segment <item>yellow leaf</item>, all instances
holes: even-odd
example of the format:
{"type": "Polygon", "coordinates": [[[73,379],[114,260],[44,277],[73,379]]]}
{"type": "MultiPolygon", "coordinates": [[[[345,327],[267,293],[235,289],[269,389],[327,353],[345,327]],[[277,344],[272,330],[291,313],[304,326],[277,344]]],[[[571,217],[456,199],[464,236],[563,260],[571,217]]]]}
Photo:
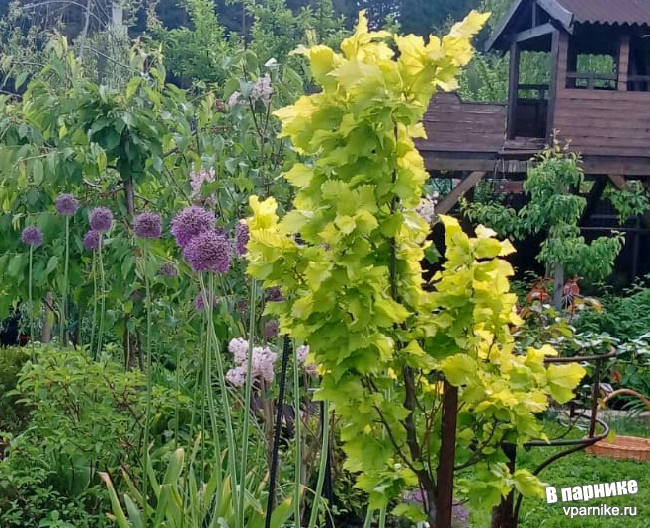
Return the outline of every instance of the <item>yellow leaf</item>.
{"type": "Polygon", "coordinates": [[[477,34],[483,27],[492,14],[490,13],[480,13],[474,10],[472,10],[463,21],[460,22],[453,25],[449,33],[450,36],[456,36],[468,38],[477,34]]]}

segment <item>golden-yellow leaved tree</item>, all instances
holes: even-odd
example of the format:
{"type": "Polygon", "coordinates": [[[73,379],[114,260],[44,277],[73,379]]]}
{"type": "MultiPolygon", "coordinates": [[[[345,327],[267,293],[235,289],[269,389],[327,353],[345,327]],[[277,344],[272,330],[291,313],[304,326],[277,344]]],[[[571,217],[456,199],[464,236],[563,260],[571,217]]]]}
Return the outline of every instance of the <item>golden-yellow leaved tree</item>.
{"type": "Polygon", "coordinates": [[[283,177],[297,190],[292,210],[279,219],[276,200],[251,197],[249,273],[269,286],[281,286],[285,301],[269,305],[269,312],[279,316],[283,332],[309,344],[315,361],[321,365],[322,381],[317,397],[329,401],[342,422],[341,436],[347,456],[346,468],[359,473],[358,486],[369,493],[370,508],[381,508],[408,487],[422,488],[426,498],[424,512],[412,505],[400,504],[394,513],[435,521],[435,502],[438,494],[437,469],[440,461],[443,381],[459,390],[455,455],[457,466],[472,466],[472,480],[456,479],[475,504],[491,507],[514,487],[526,494],[541,494],[539,481],[527,471],[509,472],[501,442],[521,443],[542,433],[534,414],[546,410],[550,397],[565,403],[585,372],[579,365],[544,366],[544,356],[555,352],[549,347],[518,356],[514,351],[511,327],[520,324],[508,278],[513,268],[502,258],[513,251],[512,244],[495,239],[493,232],[479,227],[476,238],[467,237],[453,218],[442,217],[446,230],[446,262],[431,284],[424,284],[421,268],[429,226],[416,212],[428,174],[412,139],[425,136],[421,121],[429,100],[438,88],[454,89],[457,72],[472,58],[471,37],[479,31],[488,16],[473,12],[444,38],[393,35],[387,32],[370,32],[362,12],[356,33],[342,43],[340,54],[323,45],[297,51],[307,57],[321,90],[276,113],[295,149],[308,161],[293,166],[283,177]]]}

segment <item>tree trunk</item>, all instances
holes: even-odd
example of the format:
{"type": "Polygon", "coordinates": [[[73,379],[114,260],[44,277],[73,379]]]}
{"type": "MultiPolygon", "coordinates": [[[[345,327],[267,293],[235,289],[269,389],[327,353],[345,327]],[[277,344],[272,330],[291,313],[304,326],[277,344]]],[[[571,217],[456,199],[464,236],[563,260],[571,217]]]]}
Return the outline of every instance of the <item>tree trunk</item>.
{"type": "MultiPolygon", "coordinates": [[[[458,405],[458,389],[445,380],[444,385],[441,444],[437,477],[437,506],[435,510],[435,519],[430,519],[430,524],[436,528],[450,528],[452,519],[453,485],[457,417],[458,405]]],[[[433,510],[430,506],[430,518],[433,510]]]]}

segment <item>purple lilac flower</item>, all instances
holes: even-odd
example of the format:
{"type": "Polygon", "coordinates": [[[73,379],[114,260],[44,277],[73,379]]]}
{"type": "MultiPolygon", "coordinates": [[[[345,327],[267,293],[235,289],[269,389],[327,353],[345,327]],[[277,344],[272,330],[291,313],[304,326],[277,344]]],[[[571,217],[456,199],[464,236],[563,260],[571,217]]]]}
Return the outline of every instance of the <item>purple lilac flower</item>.
{"type": "Polygon", "coordinates": [[[192,267],[197,272],[209,271],[219,273],[224,273],[229,269],[232,250],[229,240],[224,236],[217,233],[211,230],[202,233],[192,238],[185,248],[184,253],[184,258],[192,267]]]}
{"type": "Polygon", "coordinates": [[[75,214],[79,207],[79,203],[77,199],[71,194],[67,193],[61,193],[56,197],[55,207],[58,214],[63,215],[70,216],[75,214]]]}
{"type": "Polygon", "coordinates": [[[202,169],[198,172],[192,171],[190,175],[190,184],[192,191],[191,196],[193,203],[206,204],[212,206],[216,205],[216,197],[214,193],[207,197],[202,196],[202,185],[205,183],[211,183],[215,181],[215,172],[213,168],[209,171],[202,169]]]}
{"type": "Polygon", "coordinates": [[[170,277],[174,277],[178,276],[178,270],[175,264],[171,262],[164,262],[159,269],[159,274],[163,276],[170,277]]]}
{"type": "Polygon", "coordinates": [[[312,375],[316,375],[318,372],[318,366],[314,363],[307,363],[307,357],[311,348],[307,345],[301,345],[296,351],[298,361],[302,364],[304,369],[307,374],[312,375]]]}
{"type": "Polygon", "coordinates": [[[239,337],[238,338],[234,338],[229,342],[228,347],[229,352],[233,354],[234,360],[237,364],[241,364],[247,361],[249,344],[247,340],[243,338],[239,337]]]}
{"type": "MultiPolygon", "coordinates": [[[[204,311],[205,307],[204,301],[202,292],[195,297],[195,309],[200,312],[204,311]]],[[[207,292],[205,293],[209,300],[211,296],[213,308],[217,307],[218,298],[213,294],[215,293],[207,292]]]]}
{"type": "Polygon", "coordinates": [[[90,230],[84,235],[83,240],[83,245],[86,250],[92,251],[100,249],[100,246],[103,246],[102,237],[100,232],[96,230],[90,230]]]}
{"type": "Polygon", "coordinates": [[[268,302],[279,302],[284,300],[281,290],[281,286],[272,287],[267,289],[265,293],[265,300],[268,302]]]}
{"type": "Polygon", "coordinates": [[[171,224],[171,231],[176,239],[178,246],[185,248],[193,238],[206,231],[213,230],[216,220],[213,212],[198,206],[190,206],[181,211],[173,220],[171,224]]]}
{"type": "Polygon", "coordinates": [[[244,256],[247,252],[247,245],[250,238],[249,233],[249,229],[247,225],[244,221],[240,221],[236,226],[235,235],[235,246],[236,252],[238,256],[244,256]]]}
{"type": "Polygon", "coordinates": [[[251,94],[251,99],[254,101],[261,101],[266,107],[270,103],[273,93],[273,89],[271,85],[271,79],[269,74],[265,74],[256,81],[252,89],[251,94]]]}
{"type": "MultiPolygon", "coordinates": [[[[242,338],[236,338],[231,340],[228,347],[229,351],[233,354],[234,360],[237,366],[229,370],[226,376],[229,382],[236,386],[242,386],[245,381],[247,370],[248,354],[249,342],[242,338]]],[[[261,347],[257,346],[252,348],[251,370],[253,377],[271,383],[274,378],[274,364],[278,358],[278,354],[274,352],[268,347],[261,347]]]]}
{"type": "Polygon", "coordinates": [[[113,215],[110,209],[103,207],[95,207],[90,213],[90,225],[91,229],[96,231],[103,232],[109,231],[111,229],[113,222],[113,215]]]}
{"type": "Polygon", "coordinates": [[[24,244],[32,246],[37,247],[41,245],[43,241],[43,235],[40,229],[34,226],[28,226],[23,230],[21,235],[21,239],[24,244]]]}
{"type": "Polygon", "coordinates": [[[267,321],[263,329],[263,334],[266,339],[272,339],[278,336],[279,332],[279,323],[276,319],[272,319],[267,321]]]}
{"type": "Polygon", "coordinates": [[[148,239],[157,239],[161,237],[162,231],[162,222],[161,218],[158,214],[149,212],[144,212],[137,215],[134,220],[134,231],[137,237],[148,239]]]}

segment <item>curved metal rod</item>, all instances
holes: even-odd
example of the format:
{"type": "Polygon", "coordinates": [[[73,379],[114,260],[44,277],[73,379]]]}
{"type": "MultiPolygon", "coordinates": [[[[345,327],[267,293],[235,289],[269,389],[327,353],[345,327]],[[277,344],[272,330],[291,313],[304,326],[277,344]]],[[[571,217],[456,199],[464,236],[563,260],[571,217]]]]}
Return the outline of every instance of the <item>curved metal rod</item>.
{"type": "Polygon", "coordinates": [[[600,355],[584,356],[562,357],[545,357],[544,360],[545,363],[567,363],[587,361],[598,361],[604,359],[608,359],[615,356],[618,352],[612,346],[609,353],[600,355]]]}
{"type": "MultiPolygon", "coordinates": [[[[574,445],[571,449],[566,450],[556,454],[546,460],[531,473],[536,476],[547,467],[559,459],[584,449],[607,437],[610,431],[609,425],[600,418],[596,418],[596,421],[604,428],[604,432],[600,435],[589,438],[572,441],[562,441],[555,443],[551,442],[529,443],[523,445],[533,444],[530,446],[541,446],[574,445]],[[574,442],[570,444],[564,442],[574,442]]],[[[519,494],[513,515],[513,519],[518,519],[522,502],[524,497],[522,494],[519,494]]],[[[587,416],[583,414],[581,416],[587,416]]]]}

